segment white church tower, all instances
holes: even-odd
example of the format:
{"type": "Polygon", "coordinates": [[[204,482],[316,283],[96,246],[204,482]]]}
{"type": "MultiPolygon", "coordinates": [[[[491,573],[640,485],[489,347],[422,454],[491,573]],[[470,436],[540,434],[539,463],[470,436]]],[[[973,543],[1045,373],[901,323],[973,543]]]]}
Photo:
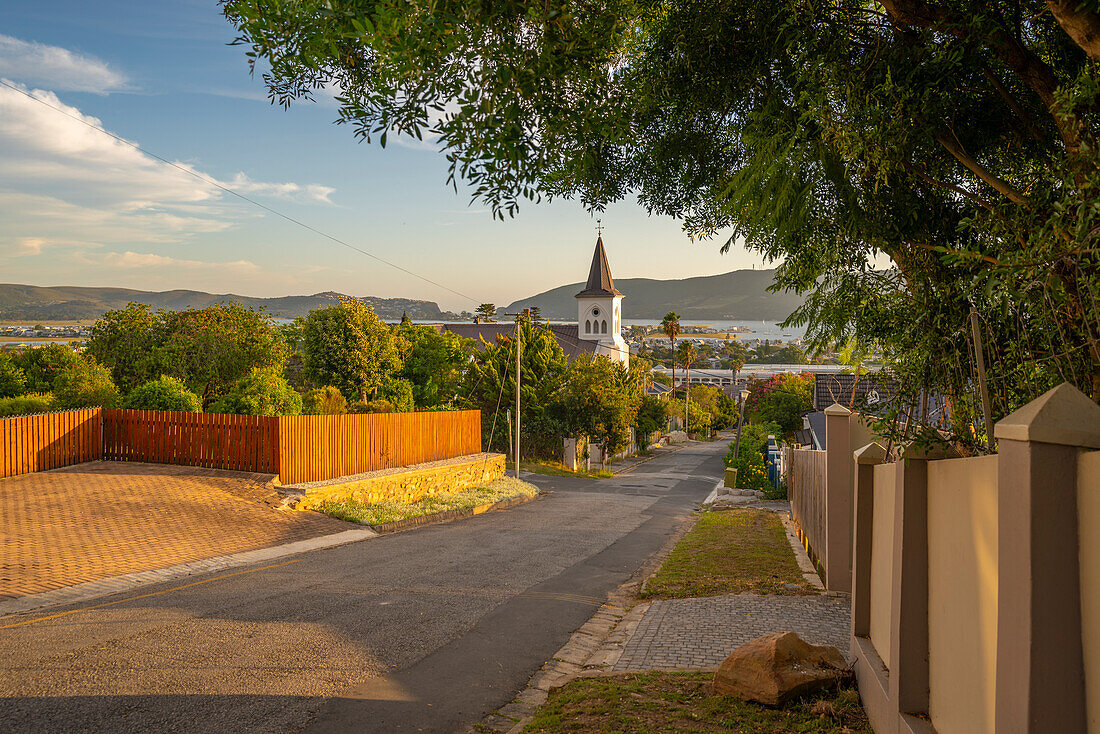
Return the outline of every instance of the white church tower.
{"type": "Polygon", "coordinates": [[[615,288],[601,236],[597,240],[586,287],[576,297],[578,304],[578,335],[580,339],[597,341],[595,353],[629,365],[629,349],[621,335],[621,305],[624,295],[615,288]]]}

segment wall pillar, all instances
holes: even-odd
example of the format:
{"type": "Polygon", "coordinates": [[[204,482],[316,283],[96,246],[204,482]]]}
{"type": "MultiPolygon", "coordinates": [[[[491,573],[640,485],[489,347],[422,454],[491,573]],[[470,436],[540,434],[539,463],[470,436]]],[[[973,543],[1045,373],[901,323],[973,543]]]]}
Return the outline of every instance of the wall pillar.
{"type": "Polygon", "coordinates": [[[824,410],[826,418],[825,546],[824,553],[818,553],[823,560],[826,588],[831,591],[851,592],[852,516],[852,470],[853,466],[850,427],[852,412],[839,404],[833,404],[824,410]]]}
{"type": "Polygon", "coordinates": [[[851,637],[870,637],[870,602],[871,556],[874,516],[874,466],[885,462],[886,450],[878,443],[871,443],[854,452],[855,474],[852,577],[851,618],[851,637]]]}
{"type": "Polygon", "coordinates": [[[927,481],[929,460],[944,458],[943,451],[930,452],[911,445],[905,449],[900,460],[895,465],[897,473],[895,481],[893,567],[891,600],[893,612],[891,636],[889,696],[900,715],[927,715],[929,706],[928,560],[927,481]]]}
{"type": "Polygon", "coordinates": [[[996,702],[996,731],[1000,734],[1038,734],[1042,732],[1084,734],[1087,728],[1083,661],[1077,500],[1077,457],[1082,449],[1100,449],[1100,406],[1066,382],[998,422],[994,432],[999,444],[998,571],[998,620],[996,702]]]}

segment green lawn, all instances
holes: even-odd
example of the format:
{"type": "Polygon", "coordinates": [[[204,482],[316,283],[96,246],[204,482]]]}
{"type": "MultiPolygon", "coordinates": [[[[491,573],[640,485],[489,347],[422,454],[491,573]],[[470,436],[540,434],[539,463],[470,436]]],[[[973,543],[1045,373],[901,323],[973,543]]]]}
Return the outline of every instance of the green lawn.
{"type": "Polygon", "coordinates": [[[710,596],[747,592],[762,594],[796,594],[817,593],[815,589],[803,578],[779,517],[771,512],[752,508],[705,512],[687,535],[679,542],[654,576],[648,580],[643,598],[677,598],[710,596]]]}
{"type": "Polygon", "coordinates": [[[414,503],[389,502],[367,505],[351,502],[327,502],[319,506],[316,510],[337,518],[365,525],[380,525],[409,518],[429,515],[452,510],[463,510],[518,497],[532,497],[538,494],[538,489],[532,485],[509,477],[503,477],[494,481],[487,487],[472,488],[443,496],[428,497],[414,503]]]}
{"type": "Polygon", "coordinates": [[[579,679],[551,692],[548,700],[524,729],[524,734],[557,734],[570,732],[621,734],[733,732],[739,734],[775,734],[791,732],[812,732],[824,734],[873,734],[854,689],[833,690],[792,703],[780,710],[711,693],[711,674],[654,672],[579,679]]]}

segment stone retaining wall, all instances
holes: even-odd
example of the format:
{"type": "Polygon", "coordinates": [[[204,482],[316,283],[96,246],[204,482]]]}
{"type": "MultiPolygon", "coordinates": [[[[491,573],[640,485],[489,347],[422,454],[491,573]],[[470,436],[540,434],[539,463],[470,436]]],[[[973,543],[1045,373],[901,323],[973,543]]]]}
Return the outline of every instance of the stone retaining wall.
{"type": "Polygon", "coordinates": [[[304,487],[305,497],[296,505],[299,510],[313,509],[328,501],[336,502],[351,501],[362,504],[375,504],[383,502],[395,502],[412,503],[429,496],[446,495],[472,487],[485,486],[505,474],[505,455],[485,453],[370,473],[328,483],[318,483],[304,487]]]}

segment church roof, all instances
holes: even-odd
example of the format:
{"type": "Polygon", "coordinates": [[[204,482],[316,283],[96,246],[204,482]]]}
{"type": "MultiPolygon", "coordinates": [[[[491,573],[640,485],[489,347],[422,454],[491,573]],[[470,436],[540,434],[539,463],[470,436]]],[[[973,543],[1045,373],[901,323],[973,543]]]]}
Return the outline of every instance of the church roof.
{"type": "Polygon", "coordinates": [[[615,288],[601,236],[597,241],[588,279],[585,289],[578,293],[575,297],[624,296],[615,288]]]}

